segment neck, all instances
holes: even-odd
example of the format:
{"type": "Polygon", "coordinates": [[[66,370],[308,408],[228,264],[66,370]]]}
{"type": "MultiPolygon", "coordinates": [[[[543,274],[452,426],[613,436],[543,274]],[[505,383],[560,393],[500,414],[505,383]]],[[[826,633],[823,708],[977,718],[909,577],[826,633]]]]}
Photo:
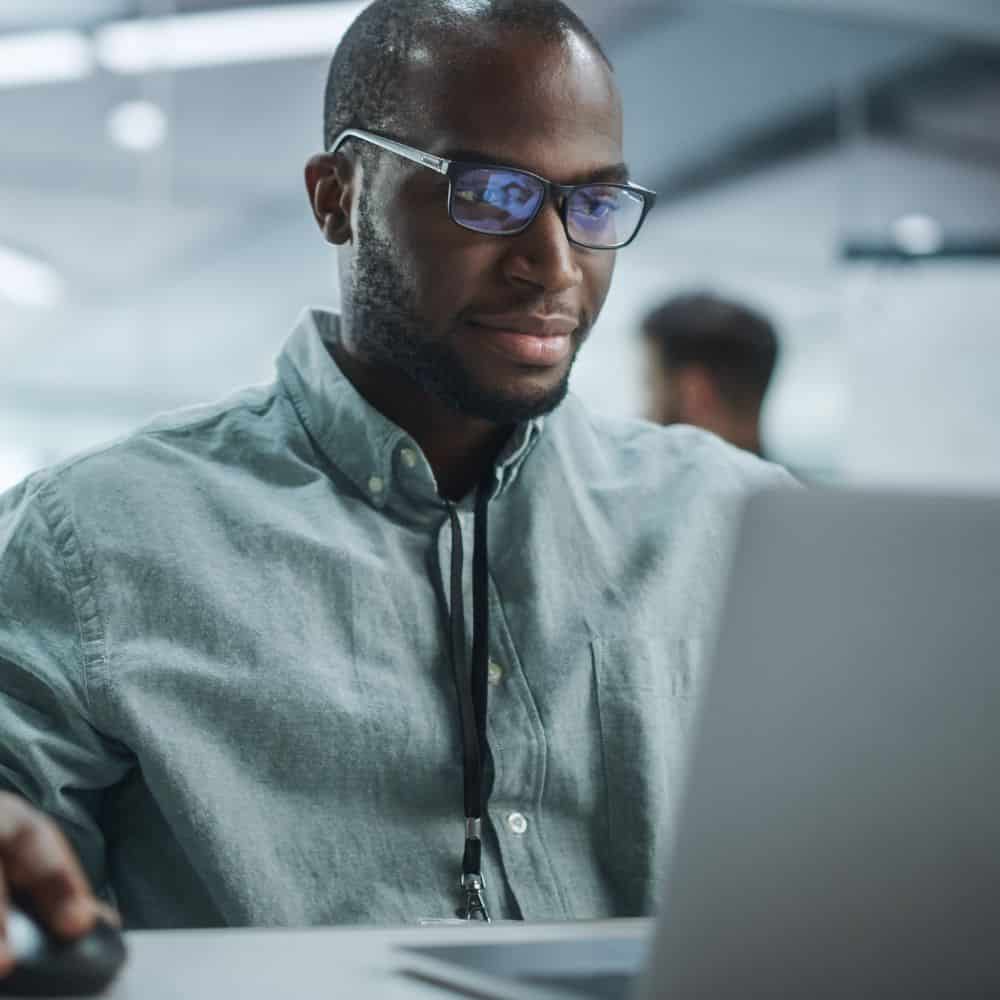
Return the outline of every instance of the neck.
{"type": "Polygon", "coordinates": [[[341,371],[368,402],[386,417],[413,437],[427,458],[434,473],[440,495],[448,500],[459,500],[470,492],[493,464],[512,430],[512,425],[499,425],[489,421],[460,414],[422,391],[404,374],[396,369],[373,366],[348,351],[341,341],[327,345],[341,371]]]}
{"type": "Polygon", "coordinates": [[[731,423],[725,436],[736,446],[758,455],[762,454],[758,420],[736,419],[731,423]]]}
{"type": "Polygon", "coordinates": [[[692,413],[681,413],[678,421],[709,430],[734,446],[761,455],[761,444],[758,418],[735,413],[728,408],[719,407],[692,413]]]}

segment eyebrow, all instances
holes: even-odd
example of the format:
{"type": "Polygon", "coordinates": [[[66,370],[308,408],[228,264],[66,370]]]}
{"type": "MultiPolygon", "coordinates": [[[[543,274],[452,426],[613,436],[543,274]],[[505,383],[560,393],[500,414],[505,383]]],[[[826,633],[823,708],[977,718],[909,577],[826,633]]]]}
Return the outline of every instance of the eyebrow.
{"type": "MultiPolygon", "coordinates": [[[[538,175],[536,171],[525,165],[501,157],[497,157],[481,150],[467,149],[449,149],[439,154],[447,159],[460,162],[464,161],[488,165],[508,167],[538,175]]],[[[577,174],[567,184],[578,184],[594,182],[625,183],[631,178],[627,163],[621,162],[613,165],[601,167],[589,172],[577,174]]]]}

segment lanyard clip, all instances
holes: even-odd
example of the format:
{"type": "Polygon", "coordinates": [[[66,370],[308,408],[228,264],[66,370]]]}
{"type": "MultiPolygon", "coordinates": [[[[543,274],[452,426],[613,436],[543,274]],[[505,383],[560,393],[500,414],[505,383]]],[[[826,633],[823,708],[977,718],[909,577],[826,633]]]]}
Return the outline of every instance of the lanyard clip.
{"type": "Polygon", "coordinates": [[[466,920],[481,920],[487,923],[492,923],[483,893],[485,882],[482,876],[476,872],[462,875],[461,888],[465,896],[465,905],[457,911],[460,918],[466,920]]]}

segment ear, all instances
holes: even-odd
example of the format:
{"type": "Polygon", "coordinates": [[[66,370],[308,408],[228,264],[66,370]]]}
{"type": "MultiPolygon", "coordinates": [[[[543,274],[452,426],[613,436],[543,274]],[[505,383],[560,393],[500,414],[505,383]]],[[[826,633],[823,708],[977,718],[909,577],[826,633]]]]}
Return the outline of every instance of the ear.
{"type": "Polygon", "coordinates": [[[343,245],[352,239],[351,221],[351,202],[354,173],[352,165],[343,155],[317,154],[310,158],[305,167],[305,182],[310,203],[316,221],[328,242],[335,245],[343,245]]]}

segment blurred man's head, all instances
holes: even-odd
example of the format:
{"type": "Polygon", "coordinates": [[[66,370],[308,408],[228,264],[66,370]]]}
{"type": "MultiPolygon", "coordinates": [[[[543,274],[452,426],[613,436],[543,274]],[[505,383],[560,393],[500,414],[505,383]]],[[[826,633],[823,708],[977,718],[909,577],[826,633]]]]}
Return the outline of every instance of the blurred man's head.
{"type": "Polygon", "coordinates": [[[760,413],[778,355],[778,341],[772,325],[766,317],[743,305],[706,293],[693,293],[672,298],[646,316],[642,329],[647,352],[648,418],[662,424],[685,423],[709,430],[738,446],[760,453],[760,413]]]}

